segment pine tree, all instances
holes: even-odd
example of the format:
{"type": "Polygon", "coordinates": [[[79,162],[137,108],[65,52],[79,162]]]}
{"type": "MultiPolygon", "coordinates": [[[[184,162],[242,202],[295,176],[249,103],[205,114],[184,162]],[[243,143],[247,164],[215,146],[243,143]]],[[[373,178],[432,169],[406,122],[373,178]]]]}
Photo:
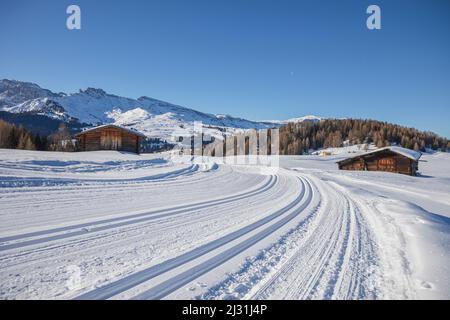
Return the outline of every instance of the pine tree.
{"type": "Polygon", "coordinates": [[[17,149],[21,149],[24,150],[26,146],[26,140],[27,138],[25,133],[21,133],[20,138],[19,136],[18,142],[16,146],[17,149]]]}
{"type": "Polygon", "coordinates": [[[34,143],[36,150],[43,150],[42,145],[42,143],[41,138],[39,134],[35,134],[37,135],[34,138],[34,143]]]}
{"type": "Polygon", "coordinates": [[[289,123],[280,128],[280,150],[281,154],[295,154],[293,152],[299,149],[301,151],[308,151],[308,138],[310,148],[315,149],[342,146],[342,141],[349,140],[350,144],[373,143],[378,147],[388,146],[393,144],[412,149],[417,148],[417,143],[419,150],[425,151],[428,148],[446,150],[448,147],[448,139],[440,137],[433,133],[429,132],[422,132],[415,129],[373,120],[369,120],[347,119],[343,120],[333,119],[329,119],[314,123],[289,123]],[[298,145],[298,141],[302,141],[300,147],[295,146],[290,147],[293,143],[298,145]]]}

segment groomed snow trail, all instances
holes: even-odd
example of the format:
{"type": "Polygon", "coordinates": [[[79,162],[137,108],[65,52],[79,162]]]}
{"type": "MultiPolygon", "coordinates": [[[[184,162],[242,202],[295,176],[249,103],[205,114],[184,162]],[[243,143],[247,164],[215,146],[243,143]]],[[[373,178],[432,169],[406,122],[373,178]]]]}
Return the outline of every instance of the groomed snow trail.
{"type": "MultiPolygon", "coordinates": [[[[372,223],[380,223],[377,213],[363,201],[357,200],[355,195],[349,196],[348,191],[335,184],[320,180],[312,176],[308,176],[316,190],[316,199],[319,203],[317,209],[308,217],[282,237],[280,241],[267,248],[257,256],[247,261],[238,272],[232,274],[197,298],[208,299],[376,299],[384,298],[399,299],[415,298],[414,291],[409,275],[407,264],[401,252],[396,251],[396,244],[389,243],[388,253],[383,255],[380,247],[388,238],[399,237],[399,232],[380,239],[372,223]]],[[[381,228],[390,227],[386,223],[381,228]]]]}
{"type": "Polygon", "coordinates": [[[89,162],[69,161],[64,171],[62,163],[51,164],[42,172],[36,171],[36,162],[9,161],[0,165],[0,200],[2,224],[0,230],[0,298],[5,299],[327,299],[415,299],[423,293],[445,298],[447,283],[433,280],[425,273],[417,274],[420,250],[411,250],[411,238],[419,229],[405,229],[405,223],[428,227],[438,231],[442,245],[432,248],[443,256],[442,263],[446,266],[445,245],[450,237],[448,218],[435,218],[424,212],[411,210],[407,204],[363,189],[343,184],[333,172],[281,168],[273,173],[255,166],[174,164],[167,160],[151,158],[134,165],[130,159],[104,162],[92,158],[89,162]],[[56,178],[51,170],[63,170],[56,178]],[[27,178],[15,183],[19,176],[27,178]],[[43,183],[51,175],[50,184],[43,183]]]}
{"type": "Polygon", "coordinates": [[[192,263],[196,258],[214,254],[214,256],[175,276],[166,280],[159,284],[139,294],[133,298],[140,299],[156,299],[163,298],[170,293],[197,278],[201,275],[213,269],[219,265],[225,263],[231,258],[268,236],[287,223],[302,211],[311,201],[312,196],[310,188],[303,180],[299,194],[291,203],[279,210],[255,222],[184,254],[176,258],[151,267],[105,286],[82,295],[78,298],[82,299],[97,298],[108,298],[146,281],[186,263],[192,263]],[[235,240],[237,240],[236,244],[230,248],[227,246],[235,240]],[[257,233],[249,237],[254,231],[258,231],[257,233]]]}

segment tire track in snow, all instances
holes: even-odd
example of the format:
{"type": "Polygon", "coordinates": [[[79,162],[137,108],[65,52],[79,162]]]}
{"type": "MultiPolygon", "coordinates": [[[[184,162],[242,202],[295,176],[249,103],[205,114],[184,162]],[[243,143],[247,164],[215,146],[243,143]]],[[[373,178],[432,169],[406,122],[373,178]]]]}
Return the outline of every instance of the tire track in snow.
{"type": "Polygon", "coordinates": [[[154,287],[139,294],[132,299],[140,300],[161,299],[211,270],[226,262],[233,257],[259,242],[298,216],[312,201],[312,188],[307,180],[302,180],[303,188],[307,194],[306,199],[302,204],[291,213],[275,223],[262,230],[253,236],[225,251],[216,255],[212,258],[207,260],[196,266],[191,268],[176,276],[161,283],[154,287]]]}
{"type": "MultiPolygon", "coordinates": [[[[412,269],[406,251],[407,244],[404,233],[391,215],[378,209],[376,205],[377,201],[368,203],[368,205],[374,214],[367,216],[368,222],[376,232],[380,248],[379,253],[380,256],[379,267],[386,271],[381,276],[383,284],[383,289],[380,293],[380,299],[416,299],[418,297],[414,283],[411,277],[412,269]]],[[[358,202],[362,202],[362,199],[354,199],[358,202]]]]}
{"type": "Polygon", "coordinates": [[[325,203],[324,208],[317,216],[317,221],[309,236],[302,239],[300,244],[287,262],[284,263],[276,274],[271,276],[259,289],[254,291],[248,298],[257,299],[341,299],[374,298],[373,293],[370,289],[371,281],[377,281],[375,274],[369,275],[363,271],[363,267],[369,268],[370,262],[377,259],[372,244],[373,239],[370,234],[365,223],[362,223],[358,207],[348,195],[318,181],[319,189],[325,203]]]}
{"type": "Polygon", "coordinates": [[[242,199],[262,193],[269,189],[277,182],[277,176],[270,176],[269,180],[262,186],[253,190],[243,193],[218,199],[204,201],[197,203],[186,205],[182,205],[133,215],[125,216],[81,224],[39,231],[18,235],[8,237],[0,238],[0,243],[25,239],[38,236],[44,236],[66,231],[70,232],[26,241],[2,245],[0,245],[0,251],[4,251],[37,244],[73,237],[90,233],[97,232],[143,222],[153,220],[186,212],[188,210],[198,210],[242,199]],[[108,224],[93,228],[91,227],[103,224],[108,224]],[[85,228],[91,228],[93,229],[83,230],[85,228]]]}
{"type": "MultiPolygon", "coordinates": [[[[273,268],[277,272],[270,272],[251,289],[244,298],[251,299],[377,299],[387,297],[399,299],[412,296],[411,284],[408,280],[408,270],[398,264],[388,261],[402,261],[403,257],[390,248],[381,247],[385,238],[377,233],[382,228],[391,228],[379,219],[382,214],[372,208],[355,194],[349,194],[348,190],[334,183],[314,179],[319,188],[319,192],[323,203],[320,212],[316,215],[314,223],[307,228],[308,235],[297,238],[293,237],[290,241],[299,242],[289,254],[289,258],[273,268]],[[381,252],[388,249],[390,255],[387,256],[381,252]]],[[[214,299],[233,287],[234,283],[228,283],[219,288],[218,292],[210,292],[209,297],[214,299]]],[[[231,275],[229,279],[252,278],[252,273],[241,275],[231,275]]],[[[259,265],[264,265],[265,261],[257,261],[259,265]]]]}
{"type": "MultiPolygon", "coordinates": [[[[45,195],[50,191],[58,195],[58,201],[62,197],[79,190],[98,193],[102,193],[104,189],[111,190],[122,190],[124,186],[136,189],[143,189],[149,186],[168,186],[176,184],[177,186],[195,184],[201,181],[206,182],[210,180],[218,179],[233,172],[232,167],[219,166],[220,170],[206,171],[198,170],[191,172],[188,174],[178,174],[166,179],[160,179],[141,181],[134,181],[134,179],[128,179],[127,182],[120,183],[120,178],[117,183],[107,183],[111,181],[107,178],[94,180],[99,182],[99,184],[93,185],[89,184],[71,185],[58,185],[57,189],[53,186],[37,187],[20,187],[22,188],[8,187],[0,188],[2,192],[0,195],[0,199],[5,198],[9,199],[13,196],[21,196],[24,194],[31,193],[36,194],[41,193],[45,195]],[[204,173],[207,172],[214,172],[214,174],[209,174],[198,178],[198,174],[204,173]],[[101,186],[101,190],[99,190],[99,185],[101,186]],[[193,177],[197,179],[190,179],[193,177]]],[[[52,201],[51,198],[42,201],[46,203],[52,201]]],[[[57,200],[52,199],[56,204],[57,200]]],[[[0,180],[5,177],[2,175],[0,180]]],[[[183,169],[187,170],[189,167],[183,169]]]]}
{"type": "Polygon", "coordinates": [[[187,167],[171,171],[160,173],[154,175],[134,178],[126,179],[87,179],[65,178],[55,178],[29,177],[5,176],[0,176],[0,188],[13,188],[15,189],[23,187],[40,187],[47,186],[88,185],[99,185],[116,184],[120,183],[124,184],[128,183],[147,182],[161,180],[167,181],[182,176],[190,175],[198,171],[199,167],[196,163],[187,167]]]}
{"type": "MultiPolygon", "coordinates": [[[[82,254],[86,254],[86,245],[90,245],[88,251],[107,249],[113,242],[115,246],[121,245],[122,241],[130,243],[142,240],[142,234],[137,234],[131,235],[130,232],[134,232],[151,227],[151,223],[129,224],[123,228],[111,229],[110,233],[85,233],[86,237],[81,237],[69,242],[57,243],[41,248],[30,249],[29,251],[24,251],[2,257],[0,257],[0,263],[3,260],[14,260],[18,258],[27,256],[26,263],[28,266],[35,261],[41,264],[43,260],[42,254],[46,252],[51,255],[43,259],[51,259],[53,250],[69,247],[71,256],[76,252],[82,254]],[[123,233],[127,235],[126,238],[120,237],[116,238],[116,236],[123,233]],[[33,260],[30,256],[39,254],[39,258],[33,260]],[[105,239],[103,242],[98,243],[95,241],[105,239]]],[[[239,201],[232,201],[215,207],[213,212],[201,211],[186,211],[183,215],[187,219],[179,221],[179,215],[173,217],[169,216],[169,220],[162,222],[162,225],[156,220],[158,234],[167,229],[167,232],[172,232],[182,228],[186,225],[198,224],[202,221],[209,221],[215,217],[220,217],[237,208],[243,204],[239,201]]],[[[245,201],[247,199],[254,201],[261,201],[261,196],[274,198],[274,194],[279,194],[277,198],[282,196],[282,189],[273,187],[283,180],[275,177],[274,183],[265,190],[241,199],[245,201]],[[270,191],[277,191],[272,194],[270,191]]],[[[9,264],[8,268],[15,269],[15,264],[9,264]]],[[[18,261],[19,265],[25,261],[18,261]]]]}
{"type": "Polygon", "coordinates": [[[370,298],[373,291],[370,280],[377,280],[376,275],[370,273],[370,265],[377,259],[373,245],[373,237],[362,218],[359,204],[355,204],[346,194],[321,181],[313,179],[314,185],[317,189],[316,198],[318,205],[317,209],[301,222],[278,242],[265,249],[257,256],[243,265],[239,271],[228,276],[225,280],[209,289],[207,293],[197,297],[203,299],[220,299],[224,298],[253,299],[331,299],[370,298]]]}
{"type": "MultiPolygon", "coordinates": [[[[40,191],[13,196],[7,195],[0,188],[0,206],[4,209],[0,214],[0,218],[14,221],[15,228],[8,227],[7,231],[13,234],[19,230],[35,225],[38,220],[37,226],[47,226],[46,230],[58,227],[84,223],[76,220],[91,222],[95,219],[105,219],[128,213],[128,215],[145,212],[155,203],[147,197],[157,191],[161,196],[160,184],[151,183],[139,184],[92,189],[83,187],[62,191],[58,188],[49,188],[46,192],[40,191]],[[124,193],[136,196],[135,204],[125,205],[119,202],[117,207],[110,204],[116,202],[114,199],[121,199],[124,193]],[[64,219],[64,212],[70,212],[77,206],[81,214],[64,219]],[[27,213],[34,212],[31,220],[27,213]],[[111,208],[111,215],[105,208],[111,208]],[[103,207],[102,202],[108,205],[103,207]]],[[[174,184],[165,185],[164,189],[169,186],[179,194],[186,194],[186,190],[195,190],[195,184],[205,183],[211,179],[219,179],[225,183],[232,183],[238,186],[239,182],[243,181],[242,192],[250,190],[261,183],[263,179],[258,180],[241,178],[231,167],[220,166],[218,170],[205,174],[195,174],[196,179],[185,178],[174,184]],[[228,171],[228,176],[224,176],[228,171]]],[[[197,202],[217,198],[218,188],[213,188],[211,194],[215,196],[207,197],[207,192],[197,202]]],[[[174,202],[191,204],[192,200],[188,197],[177,196],[174,202]]],[[[167,202],[157,201],[156,206],[166,209],[167,202]]],[[[23,230],[22,234],[32,232],[23,230]]],[[[3,231],[5,226],[0,226],[3,231]]]]}
{"type": "MultiPolygon", "coordinates": [[[[311,202],[312,194],[306,188],[310,188],[309,183],[299,179],[301,183],[301,191],[295,200],[283,208],[262,219],[195,249],[179,256],[133,274],[78,296],[76,299],[84,300],[93,299],[107,299],[128,290],[157,276],[167,272],[189,262],[244,236],[250,232],[259,228],[281,217],[298,205],[305,207],[311,202]],[[304,199],[305,193],[307,193],[308,199],[304,199]]],[[[160,298],[162,292],[166,295],[180,286],[190,281],[193,276],[197,277],[226,261],[231,257],[241,252],[267,236],[291,220],[301,212],[301,210],[295,210],[295,211],[264,229],[251,238],[244,241],[209,260],[209,265],[204,263],[200,265],[199,269],[195,269],[195,273],[191,270],[171,279],[170,286],[162,285],[167,288],[161,292],[159,285],[157,289],[147,291],[136,297],[137,299],[146,298],[160,298]],[[158,297],[154,297],[156,290],[158,293],[158,297]]]]}

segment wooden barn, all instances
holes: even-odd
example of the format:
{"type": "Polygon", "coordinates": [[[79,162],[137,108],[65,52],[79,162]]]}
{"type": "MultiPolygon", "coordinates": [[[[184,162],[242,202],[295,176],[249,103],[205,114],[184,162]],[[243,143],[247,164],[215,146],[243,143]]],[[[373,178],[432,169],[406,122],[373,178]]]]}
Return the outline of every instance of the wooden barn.
{"type": "Polygon", "coordinates": [[[418,168],[418,162],[422,153],[395,146],[390,146],[342,160],[337,163],[340,170],[353,170],[376,171],[383,171],[403,174],[412,175],[416,175],[418,168]]]}
{"type": "Polygon", "coordinates": [[[110,124],[96,127],[85,130],[77,134],[76,137],[78,141],[80,149],[83,151],[108,150],[112,150],[132,152],[140,154],[140,143],[146,137],[143,134],[133,130],[115,125],[110,124]]]}

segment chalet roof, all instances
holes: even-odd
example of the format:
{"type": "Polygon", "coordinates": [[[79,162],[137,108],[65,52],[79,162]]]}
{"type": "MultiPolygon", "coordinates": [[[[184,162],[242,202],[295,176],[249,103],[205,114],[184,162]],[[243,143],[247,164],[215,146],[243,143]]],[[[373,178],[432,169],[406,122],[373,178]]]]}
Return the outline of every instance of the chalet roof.
{"type": "Polygon", "coordinates": [[[76,136],[82,135],[88,132],[94,131],[99,129],[108,128],[114,128],[122,130],[144,138],[146,138],[146,136],[142,133],[141,133],[136,130],[129,128],[128,128],[113,124],[104,124],[106,125],[102,125],[86,129],[81,132],[77,133],[76,136]]]}
{"type": "Polygon", "coordinates": [[[418,161],[422,155],[422,153],[401,147],[395,146],[389,146],[387,147],[379,148],[379,149],[351,157],[338,161],[338,163],[347,161],[354,158],[363,157],[388,150],[395,153],[399,154],[408,158],[415,161],[418,161]]]}

